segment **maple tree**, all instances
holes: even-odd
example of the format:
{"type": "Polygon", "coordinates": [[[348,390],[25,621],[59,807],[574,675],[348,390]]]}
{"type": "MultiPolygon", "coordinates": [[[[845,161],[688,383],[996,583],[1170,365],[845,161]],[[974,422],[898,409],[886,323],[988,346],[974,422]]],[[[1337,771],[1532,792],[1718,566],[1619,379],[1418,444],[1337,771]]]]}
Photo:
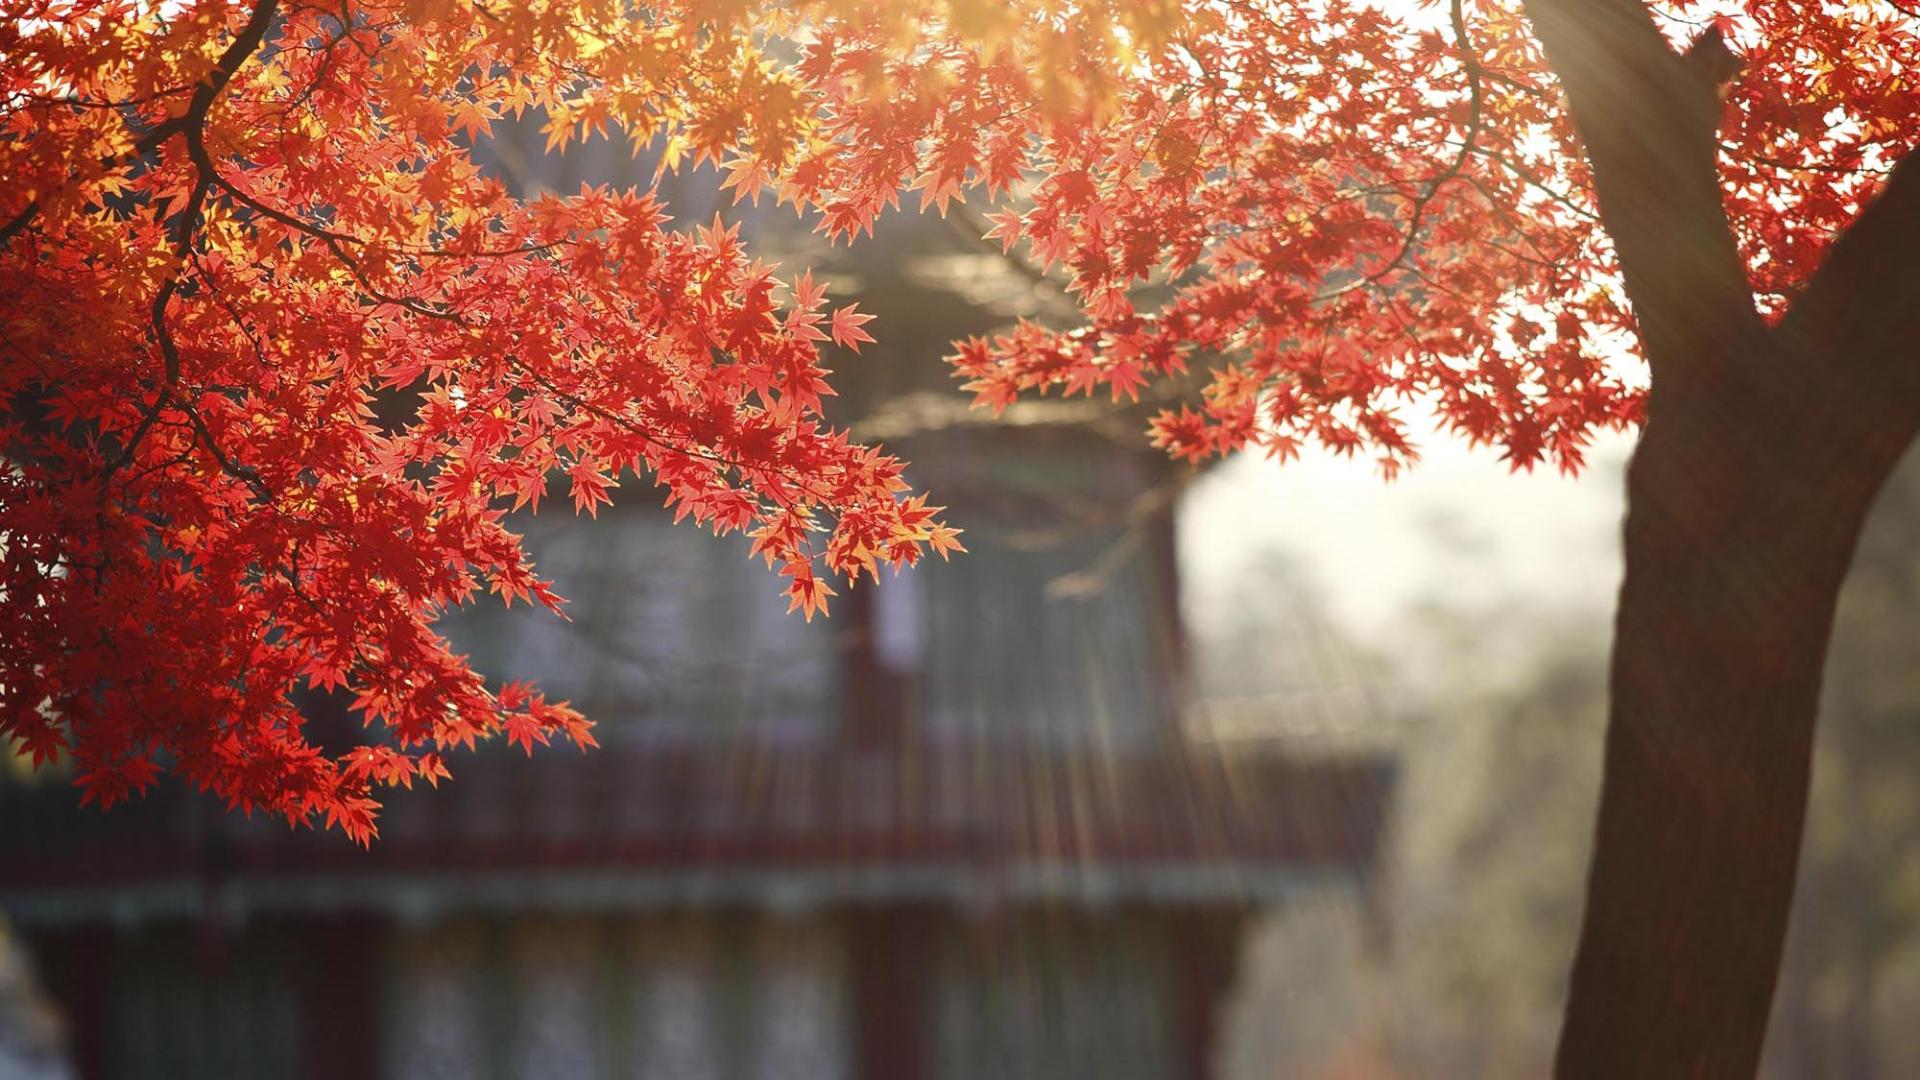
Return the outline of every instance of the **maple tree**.
{"type": "Polygon", "coordinates": [[[1576,469],[1595,429],[1647,424],[1632,470],[1605,796],[1561,1069],[1579,1075],[1743,1075],[1756,1060],[1792,886],[1817,690],[1838,584],[1877,486],[1920,427],[1920,374],[1897,316],[1920,282],[1905,249],[1920,236],[1916,15],[1893,0],[1452,0],[1443,6],[1336,0],[904,0],[259,3],[1,0],[0,341],[6,472],[0,476],[0,729],[37,761],[70,753],[88,797],[111,804],[172,769],[231,803],[371,835],[379,786],[444,776],[444,751],[483,738],[592,741],[585,719],[525,686],[490,688],[432,629],[439,613],[481,592],[556,604],[502,521],[564,473],[575,509],[593,513],[626,469],[662,485],[681,515],[719,531],[746,529],[809,617],[846,577],[957,548],[955,532],[901,482],[901,463],[823,422],[820,344],[872,341],[853,306],[832,308],[812,277],[778,278],[724,224],[680,232],[651,193],[597,189],[517,200],[469,154],[499,117],[540,110],[553,147],[606,131],[659,148],[663,168],[715,162],[736,198],[788,203],[850,242],[903,199],[944,212],[956,198],[993,201],[991,235],[1063,270],[1085,318],[961,343],[952,362],[979,403],[1000,409],[1023,393],[1136,395],[1145,383],[1205,367],[1205,390],[1152,422],[1153,442],[1193,461],[1249,447],[1286,459],[1310,446],[1375,456],[1389,475],[1418,458],[1399,412],[1415,401],[1515,463],[1576,469]],[[308,741],[290,695],[300,685],[349,688],[369,742],[332,758],[308,741]],[[399,391],[418,399],[399,419],[377,406],[399,391]]]}

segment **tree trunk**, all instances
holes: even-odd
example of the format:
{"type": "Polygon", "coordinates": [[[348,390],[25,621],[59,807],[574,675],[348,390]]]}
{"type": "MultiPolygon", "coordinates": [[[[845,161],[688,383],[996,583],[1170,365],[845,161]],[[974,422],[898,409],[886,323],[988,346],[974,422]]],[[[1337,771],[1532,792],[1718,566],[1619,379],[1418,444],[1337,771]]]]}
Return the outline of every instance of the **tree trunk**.
{"type": "MultiPolygon", "coordinates": [[[[1869,507],[1896,458],[1883,431],[1861,437],[1872,421],[1811,404],[1797,378],[1768,386],[1752,379],[1680,400],[1655,398],[1649,423],[1629,470],[1625,576],[1617,619],[1603,788],[1586,909],[1557,1066],[1560,1078],[1753,1077],[1758,1065],[1795,887],[1819,687],[1838,594],[1869,507]]],[[[1756,365],[1759,370],[1816,372],[1814,364],[1756,365]]]]}
{"type": "Polygon", "coordinates": [[[1595,853],[1557,1067],[1561,1078],[1753,1077],[1758,1065],[1792,897],[1806,800],[1818,692],[1839,589],[1873,497],[1920,426],[1920,370],[1906,315],[1920,305],[1920,156],[1908,154],[1777,320],[1762,319],[1725,206],[1716,162],[1725,46],[1711,30],[1682,55],[1671,48],[1643,0],[1524,0],[1524,7],[1557,76],[1587,155],[1601,219],[1612,242],[1652,376],[1647,425],[1630,470],[1626,554],[1610,684],[1612,698],[1595,853]]]}

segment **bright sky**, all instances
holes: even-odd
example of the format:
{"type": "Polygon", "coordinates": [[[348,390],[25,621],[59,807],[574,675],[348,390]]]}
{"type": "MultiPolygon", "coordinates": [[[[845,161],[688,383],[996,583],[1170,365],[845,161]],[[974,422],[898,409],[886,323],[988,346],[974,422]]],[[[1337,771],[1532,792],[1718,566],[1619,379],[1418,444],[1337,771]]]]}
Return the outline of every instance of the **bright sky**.
{"type": "Polygon", "coordinates": [[[1248,454],[1231,460],[1197,482],[1181,509],[1180,536],[1183,578],[1195,620],[1228,605],[1260,602],[1246,593],[1246,569],[1275,551],[1307,573],[1337,625],[1368,647],[1390,649],[1402,643],[1415,612],[1434,603],[1464,614],[1490,614],[1512,604],[1545,608],[1577,619],[1604,618],[1619,582],[1618,534],[1623,507],[1621,471],[1632,443],[1628,435],[1608,435],[1595,444],[1587,471],[1570,479],[1547,467],[1515,475],[1490,448],[1470,449],[1461,440],[1430,432],[1419,438],[1424,460],[1391,484],[1383,482],[1369,460],[1309,455],[1284,467],[1248,454]]]}

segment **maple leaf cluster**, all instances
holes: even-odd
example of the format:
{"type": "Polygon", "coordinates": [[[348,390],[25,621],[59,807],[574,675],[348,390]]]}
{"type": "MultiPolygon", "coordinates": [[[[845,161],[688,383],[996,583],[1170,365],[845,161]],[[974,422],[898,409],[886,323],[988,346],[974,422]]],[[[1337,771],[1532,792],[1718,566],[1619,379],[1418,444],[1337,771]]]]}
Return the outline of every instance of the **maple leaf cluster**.
{"type": "Polygon", "coordinates": [[[822,422],[823,340],[858,349],[868,316],[830,305],[808,276],[785,287],[723,224],[681,233],[649,194],[600,190],[519,200],[475,166],[468,149],[494,116],[545,107],[561,142],[614,109],[639,126],[652,105],[694,100],[699,124],[749,118],[735,95],[771,70],[743,41],[715,42],[700,19],[650,29],[615,5],[524,6],[490,15],[468,4],[357,4],[335,10],[258,5],[8,4],[2,35],[7,138],[0,145],[7,241],[0,305],[5,340],[0,602],[9,629],[0,653],[0,729],[37,762],[71,753],[87,798],[111,805],[171,769],[236,806],[337,825],[362,841],[373,834],[377,787],[445,777],[444,751],[499,734],[524,748],[556,737],[592,745],[588,721],[524,686],[491,689],[433,626],[440,613],[483,592],[560,608],[503,522],[513,508],[536,507],[561,475],[576,511],[595,513],[628,470],[660,484],[677,515],[722,533],[745,530],[808,617],[825,606],[829,574],[851,575],[957,548],[954,531],[900,480],[901,464],[822,422]],[[309,740],[292,696],[298,688],[345,689],[375,738],[332,758],[309,740]],[[723,101],[700,98],[711,79],[731,80],[723,101]]]}
{"type": "MultiPolygon", "coordinates": [[[[651,193],[600,189],[516,199],[471,158],[497,119],[538,111],[552,149],[602,133],[657,147],[663,169],[713,163],[736,198],[793,205],[831,238],[853,240],[904,198],[943,213],[958,199],[993,202],[989,235],[1062,275],[1084,318],[960,343],[953,365],[979,403],[1001,409],[1024,392],[1137,394],[1193,368],[1205,389],[1152,421],[1155,443],[1193,461],[1251,446],[1285,459],[1309,445],[1374,456],[1389,474],[1418,457],[1399,412],[1422,402],[1459,433],[1524,465],[1578,466],[1591,433],[1641,418],[1644,378],[1624,364],[1634,330],[1569,119],[1516,3],[1242,0],[690,0],[493,3],[488,0],[347,0],[335,7],[124,0],[0,0],[0,350],[0,546],[0,731],[38,761],[70,753],[89,797],[111,804],[172,768],[232,803],[372,835],[378,787],[444,777],[444,751],[503,733],[514,744],[593,739],[583,717],[523,686],[491,689],[433,628],[439,614],[484,592],[558,608],[503,520],[563,476],[575,510],[594,514],[627,472],[660,484],[679,515],[719,532],[744,530],[809,617],[846,577],[958,548],[955,532],[901,482],[901,463],[824,422],[822,343],[859,348],[869,316],[830,304],[811,275],[779,279],[724,223],[681,231],[651,193]],[[300,686],[349,689],[371,743],[332,758],[310,743],[291,695],[300,686]]],[[[1729,89],[1721,164],[1730,214],[1761,296],[1778,309],[1920,131],[1904,72],[1920,60],[1913,19],[1889,3],[1656,3],[1677,43],[1713,26],[1738,46],[1744,67],[1729,89]]]]}

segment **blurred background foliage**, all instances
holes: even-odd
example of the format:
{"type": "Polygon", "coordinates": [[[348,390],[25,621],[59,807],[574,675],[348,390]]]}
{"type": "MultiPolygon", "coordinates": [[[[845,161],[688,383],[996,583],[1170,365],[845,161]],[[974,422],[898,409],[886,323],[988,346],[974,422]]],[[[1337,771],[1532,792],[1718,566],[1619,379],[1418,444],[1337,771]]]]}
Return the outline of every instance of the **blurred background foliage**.
{"type": "MultiPolygon", "coordinates": [[[[1469,597],[1407,596],[1400,640],[1354,640],[1313,593],[1339,588],[1270,557],[1248,591],[1306,600],[1289,615],[1248,622],[1247,612],[1199,613],[1209,693],[1244,697],[1249,679],[1279,680],[1252,690],[1300,696],[1300,677],[1344,686],[1347,699],[1376,702],[1371,739],[1391,744],[1403,768],[1370,907],[1332,895],[1272,912],[1250,940],[1227,1028],[1226,1074],[1240,1080],[1274,1077],[1545,1077],[1550,1067],[1581,903],[1606,709],[1606,613],[1603,604],[1567,604],[1564,596],[1500,589],[1502,552],[1487,543],[1459,545],[1481,508],[1462,504],[1434,522],[1427,542],[1479,566],[1484,593],[1498,595],[1497,611],[1469,597]],[[1302,673],[1294,661],[1251,663],[1264,648],[1330,658],[1302,673]]],[[[1910,1027],[1920,1008],[1920,651],[1920,457],[1896,474],[1873,516],[1843,597],[1827,675],[1812,802],[1786,962],[1777,993],[1763,1077],[1869,1080],[1920,1075],[1920,1045],[1910,1027]]],[[[1617,482],[1618,454],[1580,486],[1606,502],[1617,482]]],[[[1564,569],[1611,584],[1606,559],[1587,554],[1564,569]]]]}

